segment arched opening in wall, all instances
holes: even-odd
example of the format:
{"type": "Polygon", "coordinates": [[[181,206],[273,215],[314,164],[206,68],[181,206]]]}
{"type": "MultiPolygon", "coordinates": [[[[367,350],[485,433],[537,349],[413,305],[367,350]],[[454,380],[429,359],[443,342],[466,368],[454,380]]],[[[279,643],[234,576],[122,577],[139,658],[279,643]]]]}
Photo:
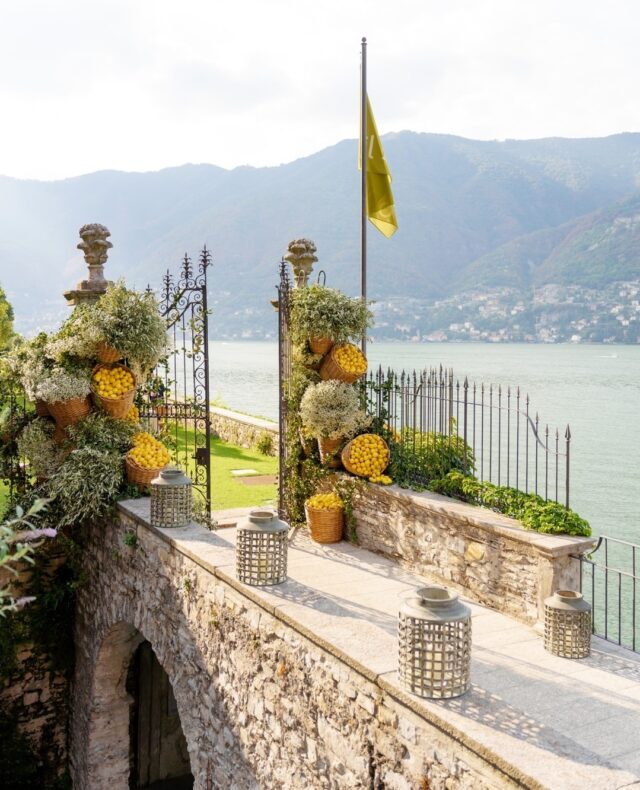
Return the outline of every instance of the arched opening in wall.
{"type": "Polygon", "coordinates": [[[158,661],[149,642],[144,640],[137,648],[132,658],[127,677],[127,689],[132,699],[130,725],[130,745],[131,767],[129,787],[133,790],[189,790],[193,788],[194,780],[191,772],[186,740],[183,733],[175,699],[169,678],[158,661]]]}

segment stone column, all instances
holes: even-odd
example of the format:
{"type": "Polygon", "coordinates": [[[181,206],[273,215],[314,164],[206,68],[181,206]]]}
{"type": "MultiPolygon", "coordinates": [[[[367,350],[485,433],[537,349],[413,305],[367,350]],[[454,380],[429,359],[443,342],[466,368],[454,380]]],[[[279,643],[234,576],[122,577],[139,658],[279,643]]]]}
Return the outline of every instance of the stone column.
{"type": "Polygon", "coordinates": [[[288,245],[288,251],[284,256],[284,260],[288,261],[292,266],[294,274],[294,283],[296,288],[307,286],[309,277],[313,269],[313,265],[318,259],[315,254],[317,250],[315,243],[311,239],[302,238],[292,240],[288,245]]]}
{"type": "Polygon", "coordinates": [[[91,223],[80,227],[79,234],[82,240],[76,247],[82,250],[89,270],[89,278],[78,282],[76,289],[65,292],[64,295],[71,306],[96,302],[106,291],[107,286],[112,284],[104,278],[104,266],[107,260],[109,249],[114,245],[106,239],[111,235],[107,227],[97,223],[91,223]]]}

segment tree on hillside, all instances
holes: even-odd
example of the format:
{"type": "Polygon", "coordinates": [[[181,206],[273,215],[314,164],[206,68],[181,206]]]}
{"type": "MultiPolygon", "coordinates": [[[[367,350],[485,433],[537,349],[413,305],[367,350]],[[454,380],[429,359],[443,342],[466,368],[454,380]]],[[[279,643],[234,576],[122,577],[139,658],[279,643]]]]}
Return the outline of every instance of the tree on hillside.
{"type": "Polygon", "coordinates": [[[13,321],[14,317],[13,310],[6,297],[4,290],[0,286],[0,352],[6,350],[9,346],[14,333],[13,328],[13,321]]]}

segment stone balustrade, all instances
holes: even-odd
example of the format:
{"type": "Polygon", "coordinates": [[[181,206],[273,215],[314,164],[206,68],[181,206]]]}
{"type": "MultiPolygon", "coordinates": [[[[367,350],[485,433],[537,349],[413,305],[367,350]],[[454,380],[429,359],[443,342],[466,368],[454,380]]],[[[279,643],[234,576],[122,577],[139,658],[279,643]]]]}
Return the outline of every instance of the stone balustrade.
{"type": "Polygon", "coordinates": [[[580,568],[573,556],[587,553],[595,544],[594,539],[557,535],[548,535],[526,530],[515,520],[484,508],[476,507],[430,492],[417,493],[394,486],[386,487],[367,485],[366,492],[358,496],[355,506],[358,540],[361,546],[395,560],[412,571],[438,580],[463,592],[477,601],[530,624],[541,622],[544,616],[544,599],[557,589],[578,589],[580,568]]]}

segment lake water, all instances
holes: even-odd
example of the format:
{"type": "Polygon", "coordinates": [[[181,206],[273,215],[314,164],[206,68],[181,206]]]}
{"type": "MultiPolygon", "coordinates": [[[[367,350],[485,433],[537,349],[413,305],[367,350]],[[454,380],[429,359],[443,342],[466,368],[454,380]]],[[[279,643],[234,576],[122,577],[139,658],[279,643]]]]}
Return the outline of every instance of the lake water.
{"type": "MultiPolygon", "coordinates": [[[[572,429],[571,505],[575,510],[590,521],[595,534],[604,534],[640,543],[640,346],[616,345],[561,345],[450,343],[434,344],[371,344],[367,347],[370,364],[409,370],[440,365],[453,368],[457,377],[488,383],[517,386],[530,395],[532,413],[539,412],[541,423],[560,428],[562,436],[567,423],[572,429]]],[[[212,342],[211,347],[212,395],[231,408],[277,420],[277,344],[212,342]]]]}

